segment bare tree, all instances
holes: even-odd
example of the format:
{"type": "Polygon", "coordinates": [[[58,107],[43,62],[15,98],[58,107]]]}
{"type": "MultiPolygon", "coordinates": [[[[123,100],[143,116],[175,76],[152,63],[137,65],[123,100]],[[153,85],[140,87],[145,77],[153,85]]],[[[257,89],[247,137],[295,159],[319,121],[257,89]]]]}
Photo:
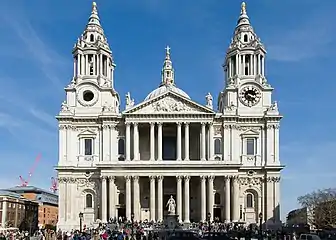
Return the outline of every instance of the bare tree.
{"type": "Polygon", "coordinates": [[[301,206],[307,208],[308,222],[311,225],[313,225],[318,228],[336,227],[336,189],[328,189],[318,190],[308,194],[298,197],[298,201],[301,206]]]}

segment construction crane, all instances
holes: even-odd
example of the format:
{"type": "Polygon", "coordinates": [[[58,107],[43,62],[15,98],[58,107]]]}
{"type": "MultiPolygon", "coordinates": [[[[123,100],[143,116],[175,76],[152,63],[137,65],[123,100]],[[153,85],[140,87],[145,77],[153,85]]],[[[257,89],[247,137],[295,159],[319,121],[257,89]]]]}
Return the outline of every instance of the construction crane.
{"type": "Polygon", "coordinates": [[[19,176],[20,182],[21,180],[21,185],[19,186],[24,186],[22,187],[28,186],[28,185],[33,174],[41,158],[41,154],[37,154],[39,155],[37,156],[33,165],[28,174],[28,177],[24,179],[22,176],[19,176]]]}
{"type": "Polygon", "coordinates": [[[50,190],[54,193],[56,193],[58,189],[58,186],[57,179],[53,177],[51,177],[51,185],[50,190]]]}

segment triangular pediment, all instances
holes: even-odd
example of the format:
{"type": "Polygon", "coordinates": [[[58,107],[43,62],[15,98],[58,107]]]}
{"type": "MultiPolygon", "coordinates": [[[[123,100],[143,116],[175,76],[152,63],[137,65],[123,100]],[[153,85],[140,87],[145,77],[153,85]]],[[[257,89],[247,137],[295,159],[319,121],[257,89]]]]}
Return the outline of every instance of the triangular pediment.
{"type": "Polygon", "coordinates": [[[241,133],[241,135],[250,136],[252,136],[259,135],[259,131],[252,129],[249,129],[245,130],[245,131],[241,133]]]}
{"type": "Polygon", "coordinates": [[[123,114],[215,114],[215,112],[211,109],[201,105],[191,100],[173,92],[166,92],[152,99],[143,102],[125,111],[123,114]]]}
{"type": "Polygon", "coordinates": [[[96,134],[96,132],[92,130],[88,129],[86,129],[82,131],[77,135],[80,136],[95,136],[96,134]]]}

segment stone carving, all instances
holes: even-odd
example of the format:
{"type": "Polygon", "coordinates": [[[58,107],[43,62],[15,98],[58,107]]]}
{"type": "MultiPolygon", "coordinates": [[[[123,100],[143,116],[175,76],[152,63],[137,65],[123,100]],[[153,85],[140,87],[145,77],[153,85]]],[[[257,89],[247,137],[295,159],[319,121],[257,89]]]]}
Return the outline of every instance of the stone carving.
{"type": "Polygon", "coordinates": [[[172,195],[171,195],[169,200],[168,201],[166,205],[167,208],[168,206],[168,214],[170,215],[174,215],[175,213],[176,203],[172,195]]]}
{"type": "Polygon", "coordinates": [[[260,183],[262,182],[260,177],[241,177],[240,179],[240,183],[241,185],[254,186],[262,184],[260,183]]]}
{"type": "Polygon", "coordinates": [[[67,105],[66,101],[63,101],[61,105],[61,113],[69,113],[70,112],[70,108],[68,104],[67,105]]]}
{"type": "Polygon", "coordinates": [[[217,135],[221,135],[222,133],[222,131],[221,126],[215,126],[214,129],[214,134],[217,135]]]}
{"type": "Polygon", "coordinates": [[[152,105],[155,112],[175,112],[186,111],[190,111],[193,109],[185,104],[185,103],[174,100],[176,99],[170,98],[165,98],[157,102],[152,105]]]}
{"type": "Polygon", "coordinates": [[[126,95],[126,109],[128,109],[134,106],[134,99],[131,98],[130,92],[129,91],[126,95]]]}
{"type": "Polygon", "coordinates": [[[278,106],[277,101],[274,101],[271,105],[267,110],[267,112],[278,112],[278,106]]]}
{"type": "Polygon", "coordinates": [[[227,106],[226,106],[224,110],[227,111],[231,112],[229,111],[235,111],[236,110],[236,106],[232,100],[231,103],[227,106]]]}
{"type": "Polygon", "coordinates": [[[111,104],[110,106],[107,102],[105,102],[102,108],[102,112],[114,112],[114,108],[111,104]]]}
{"type": "Polygon", "coordinates": [[[213,109],[213,98],[211,94],[209,93],[208,93],[205,98],[206,98],[206,107],[211,108],[209,109],[213,109]]]}

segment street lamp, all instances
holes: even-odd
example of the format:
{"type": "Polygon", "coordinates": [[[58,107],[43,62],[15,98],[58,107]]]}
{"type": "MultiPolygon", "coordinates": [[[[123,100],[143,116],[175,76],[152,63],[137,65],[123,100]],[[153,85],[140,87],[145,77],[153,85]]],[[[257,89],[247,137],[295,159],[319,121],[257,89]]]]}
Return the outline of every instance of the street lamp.
{"type": "Polygon", "coordinates": [[[80,225],[80,229],[79,229],[81,233],[82,231],[82,226],[83,214],[81,211],[79,214],[80,225]]]}
{"type": "Polygon", "coordinates": [[[208,216],[208,229],[209,233],[211,229],[211,221],[210,223],[211,219],[211,214],[209,211],[208,216]]]}
{"type": "Polygon", "coordinates": [[[131,217],[132,229],[132,239],[134,239],[134,213],[131,213],[131,217]]]}
{"type": "Polygon", "coordinates": [[[260,212],[258,216],[259,216],[259,228],[260,240],[262,240],[262,234],[263,236],[262,231],[262,222],[263,214],[260,212]]]}

